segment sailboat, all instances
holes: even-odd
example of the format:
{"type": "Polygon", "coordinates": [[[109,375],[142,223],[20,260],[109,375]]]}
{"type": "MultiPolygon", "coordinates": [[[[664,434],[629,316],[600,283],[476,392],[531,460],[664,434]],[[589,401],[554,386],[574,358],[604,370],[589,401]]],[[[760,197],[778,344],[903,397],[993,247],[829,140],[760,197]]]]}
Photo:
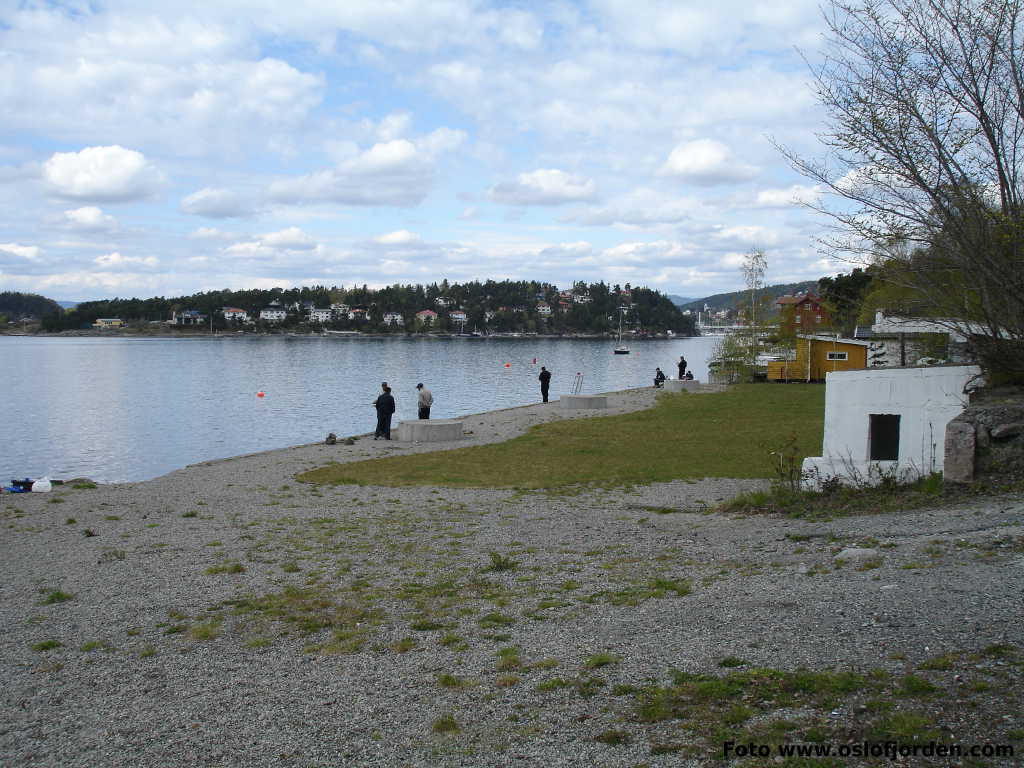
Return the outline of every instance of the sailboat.
{"type": "Polygon", "coordinates": [[[626,311],[626,307],[619,307],[619,312],[620,316],[619,318],[618,341],[617,345],[612,352],[617,355],[621,355],[630,354],[630,348],[627,346],[622,344],[622,318],[626,311]]]}

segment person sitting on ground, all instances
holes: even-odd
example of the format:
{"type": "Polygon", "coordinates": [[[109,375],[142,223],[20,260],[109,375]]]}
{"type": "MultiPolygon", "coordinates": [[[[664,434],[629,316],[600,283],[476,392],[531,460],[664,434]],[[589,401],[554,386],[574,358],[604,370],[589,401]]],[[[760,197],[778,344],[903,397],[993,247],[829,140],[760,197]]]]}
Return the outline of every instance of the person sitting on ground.
{"type": "Polygon", "coordinates": [[[661,388],[666,378],[660,367],[656,369],[656,373],[654,379],[654,388],[661,388]]]}
{"type": "Polygon", "coordinates": [[[690,381],[694,380],[693,372],[688,370],[685,375],[684,380],[690,380],[690,381]]]}

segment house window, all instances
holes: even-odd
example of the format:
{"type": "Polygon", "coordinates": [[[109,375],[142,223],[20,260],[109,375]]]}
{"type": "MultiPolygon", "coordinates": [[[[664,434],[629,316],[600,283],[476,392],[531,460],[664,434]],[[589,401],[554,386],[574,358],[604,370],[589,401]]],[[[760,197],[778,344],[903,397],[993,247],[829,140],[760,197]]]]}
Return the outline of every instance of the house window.
{"type": "Polygon", "coordinates": [[[821,315],[816,315],[816,323],[820,323],[822,322],[822,318],[821,315]]]}
{"type": "Polygon", "coordinates": [[[848,361],[848,352],[827,352],[827,359],[831,361],[848,361]]]}
{"type": "Polygon", "coordinates": [[[869,460],[894,461],[898,460],[899,452],[900,414],[869,414],[869,460]]]}
{"type": "Polygon", "coordinates": [[[798,324],[801,323],[801,315],[797,314],[794,318],[794,323],[798,324]]]}
{"type": "Polygon", "coordinates": [[[805,302],[803,308],[806,310],[810,310],[811,308],[811,303],[809,302],[805,302]]]}

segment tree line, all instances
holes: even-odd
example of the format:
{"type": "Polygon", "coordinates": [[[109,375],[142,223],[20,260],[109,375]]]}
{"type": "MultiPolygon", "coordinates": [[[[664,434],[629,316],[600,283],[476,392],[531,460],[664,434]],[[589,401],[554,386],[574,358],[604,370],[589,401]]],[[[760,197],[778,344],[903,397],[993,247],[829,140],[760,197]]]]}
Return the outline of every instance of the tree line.
{"type": "MultiPolygon", "coordinates": [[[[174,311],[195,310],[213,319],[213,328],[227,328],[221,309],[228,307],[243,309],[253,318],[258,318],[260,310],[274,303],[285,308],[308,305],[323,309],[337,303],[366,310],[370,321],[337,317],[325,326],[329,328],[392,332],[422,330],[414,315],[427,308],[438,313],[433,330],[460,330],[449,318],[449,312],[459,308],[467,314],[466,329],[512,332],[609,332],[618,328],[619,307],[626,307],[625,320],[628,328],[657,332],[669,330],[686,335],[694,333],[694,322],[663,294],[650,288],[578,282],[571,289],[573,296],[586,297],[586,302],[562,298],[560,289],[552,284],[534,281],[476,281],[452,284],[445,280],[428,284],[396,284],[382,288],[321,286],[290,288],[210,291],[175,297],[123,298],[85,302],[66,312],[49,312],[41,317],[43,330],[58,331],[90,327],[98,318],[119,318],[131,325],[168,321],[174,311]],[[385,312],[401,313],[403,321],[400,325],[386,325],[382,319],[385,312]],[[542,302],[551,308],[550,316],[537,309],[542,302]],[[567,311],[560,311],[560,301],[571,301],[567,311]]],[[[303,312],[290,312],[283,327],[297,326],[306,322],[303,312]]]]}

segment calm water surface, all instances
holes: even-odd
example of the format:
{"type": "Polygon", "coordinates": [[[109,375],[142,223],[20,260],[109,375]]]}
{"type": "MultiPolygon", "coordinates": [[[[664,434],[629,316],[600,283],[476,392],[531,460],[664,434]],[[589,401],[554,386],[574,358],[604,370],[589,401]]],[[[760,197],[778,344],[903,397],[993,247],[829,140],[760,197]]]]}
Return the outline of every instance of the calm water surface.
{"type": "Polygon", "coordinates": [[[0,337],[0,484],[22,477],[89,477],[104,483],[148,479],[195,462],[318,441],[331,431],[341,436],[372,431],[376,418],[371,405],[383,380],[391,384],[398,408],[395,420],[416,418],[416,383],[422,381],[435,395],[432,417],[445,418],[540,401],[537,375],[542,364],[552,371],[551,399],[570,391],[577,372],[583,373],[583,392],[602,392],[650,385],[657,365],[674,377],[679,356],[684,354],[696,378],[706,380],[708,359],[715,347],[715,338],[691,338],[633,343],[631,356],[613,356],[614,342],[535,339],[440,340],[307,337],[219,337],[193,339],[139,339],[0,337]]]}

